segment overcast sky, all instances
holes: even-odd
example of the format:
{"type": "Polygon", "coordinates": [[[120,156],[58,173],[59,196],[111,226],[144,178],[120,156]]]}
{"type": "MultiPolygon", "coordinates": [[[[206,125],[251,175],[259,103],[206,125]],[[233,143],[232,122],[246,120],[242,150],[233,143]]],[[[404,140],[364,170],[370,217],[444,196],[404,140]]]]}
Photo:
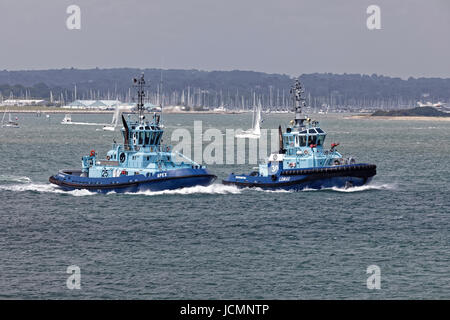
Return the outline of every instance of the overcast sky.
{"type": "Polygon", "coordinates": [[[294,75],[317,72],[380,74],[403,77],[450,77],[450,0],[207,0],[0,0],[0,69],[17,70],[73,67],[78,68],[101,68],[120,67],[196,69],[207,70],[250,70],[294,75]],[[81,30],[68,30],[66,26],[66,7],[76,3],[81,9],[81,30]],[[374,3],[381,8],[381,30],[368,30],[366,26],[366,8],[374,3]]]}

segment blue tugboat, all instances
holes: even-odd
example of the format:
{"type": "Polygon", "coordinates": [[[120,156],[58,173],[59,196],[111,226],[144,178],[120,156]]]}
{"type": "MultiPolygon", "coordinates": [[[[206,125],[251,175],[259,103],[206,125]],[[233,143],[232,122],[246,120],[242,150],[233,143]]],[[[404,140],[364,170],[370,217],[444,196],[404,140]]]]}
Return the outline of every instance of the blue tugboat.
{"type": "Polygon", "coordinates": [[[137,110],[139,115],[137,120],[132,120],[129,114],[127,119],[122,115],[123,128],[121,129],[124,140],[123,144],[113,144],[112,149],[107,152],[106,159],[98,159],[96,151],[92,150],[88,156],[82,156],[82,170],[63,170],[49,178],[50,182],[59,186],[65,190],[85,189],[95,192],[121,192],[156,191],[196,186],[207,186],[215,180],[216,176],[212,174],[203,166],[198,164],[181,154],[173,152],[171,146],[162,145],[163,127],[161,123],[161,113],[154,113],[149,122],[144,114],[144,89],[145,83],[144,74],[138,79],[133,79],[138,91],[138,99],[137,110]],[[175,162],[176,155],[182,158],[183,162],[175,162]]]}
{"type": "Polygon", "coordinates": [[[331,144],[331,149],[327,150],[323,147],[327,133],[319,127],[319,121],[314,121],[302,115],[301,108],[307,105],[303,96],[304,90],[297,79],[291,90],[295,103],[295,119],[290,122],[290,125],[283,134],[279,125],[279,151],[270,155],[267,163],[259,165],[259,171],[252,172],[248,175],[244,174],[238,175],[232,173],[222,182],[227,185],[235,185],[239,187],[258,187],[264,189],[277,189],[292,190],[332,188],[347,188],[367,184],[376,174],[376,165],[364,163],[356,163],[354,158],[344,158],[337,150],[338,144],[331,144]]]}

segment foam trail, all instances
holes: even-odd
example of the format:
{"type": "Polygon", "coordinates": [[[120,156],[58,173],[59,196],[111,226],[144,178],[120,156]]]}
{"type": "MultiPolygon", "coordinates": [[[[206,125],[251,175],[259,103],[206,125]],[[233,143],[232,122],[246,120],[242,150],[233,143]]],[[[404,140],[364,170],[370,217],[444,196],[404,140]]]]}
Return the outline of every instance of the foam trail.
{"type": "Polygon", "coordinates": [[[65,191],[51,184],[26,183],[28,184],[0,185],[0,190],[3,190],[17,192],[27,192],[27,191],[47,193],[66,194],[74,196],[80,196],[95,195],[96,193],[91,192],[87,190],[81,190],[65,191]]]}
{"type": "Polygon", "coordinates": [[[0,175],[0,182],[7,182],[30,183],[31,181],[32,180],[28,177],[26,176],[22,176],[4,175],[0,175]]]}
{"type": "Polygon", "coordinates": [[[331,190],[339,192],[358,192],[372,190],[394,190],[397,188],[395,184],[390,184],[386,183],[384,184],[369,184],[361,186],[352,187],[348,188],[340,188],[334,187],[326,190],[331,190]]]}
{"type": "MultiPolygon", "coordinates": [[[[125,193],[131,195],[145,195],[149,196],[166,195],[180,195],[203,194],[237,194],[241,193],[241,189],[240,189],[235,186],[229,186],[221,184],[214,184],[207,186],[197,186],[191,187],[172,190],[152,191],[145,191],[134,193],[125,193]]],[[[111,192],[110,195],[115,193],[111,192]]]]}
{"type": "Polygon", "coordinates": [[[251,190],[264,192],[269,193],[289,193],[293,192],[292,190],[276,189],[270,190],[272,189],[264,189],[257,187],[255,188],[247,188],[244,190],[251,190]]]}

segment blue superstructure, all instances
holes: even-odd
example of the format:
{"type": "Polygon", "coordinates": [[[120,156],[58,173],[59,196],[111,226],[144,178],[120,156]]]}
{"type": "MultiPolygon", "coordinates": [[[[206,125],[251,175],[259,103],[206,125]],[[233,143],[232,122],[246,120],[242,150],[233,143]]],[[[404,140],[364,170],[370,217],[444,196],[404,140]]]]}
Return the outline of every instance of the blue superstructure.
{"type": "Polygon", "coordinates": [[[223,184],[230,184],[242,187],[257,187],[268,189],[300,190],[306,188],[317,189],[335,187],[343,187],[360,186],[369,182],[376,173],[376,165],[361,163],[357,164],[353,158],[344,158],[337,150],[338,144],[332,143],[330,150],[324,147],[326,132],[320,128],[318,121],[314,121],[301,114],[301,108],[305,106],[305,100],[303,96],[303,88],[297,79],[291,91],[296,102],[295,109],[295,118],[283,134],[280,125],[279,130],[280,147],[278,152],[271,154],[267,162],[259,165],[259,170],[253,172],[248,175],[230,174],[227,179],[223,180],[223,184]]]}
{"type": "Polygon", "coordinates": [[[50,182],[59,186],[66,190],[83,189],[98,192],[133,192],[149,190],[154,191],[196,186],[207,186],[215,180],[216,176],[212,174],[203,166],[178,153],[173,152],[171,146],[161,144],[163,133],[163,127],[161,123],[161,113],[154,113],[149,121],[145,118],[143,98],[145,94],[143,90],[145,83],[143,74],[139,79],[133,79],[138,89],[138,105],[139,117],[135,121],[129,114],[127,119],[122,115],[123,128],[121,130],[124,140],[123,144],[113,144],[112,149],[107,152],[105,159],[99,159],[96,152],[92,150],[90,155],[82,157],[82,170],[62,170],[57,174],[49,178],[50,182]],[[176,156],[184,160],[176,161],[176,156]]]}

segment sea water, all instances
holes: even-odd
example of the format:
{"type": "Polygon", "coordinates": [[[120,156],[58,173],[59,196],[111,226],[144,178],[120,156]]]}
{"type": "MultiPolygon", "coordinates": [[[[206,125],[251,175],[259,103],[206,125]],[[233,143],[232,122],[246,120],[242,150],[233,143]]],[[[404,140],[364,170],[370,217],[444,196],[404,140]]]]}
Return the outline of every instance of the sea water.
{"type": "MultiPolygon", "coordinates": [[[[318,115],[322,127],[328,134],[325,145],[340,141],[339,151],[360,161],[377,164],[377,174],[369,185],[347,189],[306,190],[301,192],[269,191],[223,186],[220,181],[231,172],[246,173],[252,171],[253,164],[227,165],[208,165],[219,178],[212,186],[177,190],[131,194],[98,194],[87,191],[64,191],[48,183],[48,177],[63,168],[80,168],[82,156],[94,149],[103,156],[114,140],[122,142],[120,133],[99,131],[93,126],[61,125],[63,114],[53,114],[50,118],[19,114],[20,129],[1,128],[0,136],[0,298],[67,299],[220,299],[450,299],[450,206],[449,189],[450,122],[353,119],[337,115],[318,115]],[[67,286],[67,266],[79,266],[81,289],[71,290],[67,286]],[[368,289],[367,266],[379,266],[381,289],[368,289]]],[[[172,131],[177,128],[193,129],[194,121],[202,121],[204,128],[234,128],[249,129],[252,115],[174,114],[163,116],[166,127],[164,142],[169,144],[172,131]]],[[[275,129],[289,121],[292,114],[264,115],[263,128],[275,129]]],[[[109,122],[111,115],[72,115],[73,121],[109,122]]]]}

